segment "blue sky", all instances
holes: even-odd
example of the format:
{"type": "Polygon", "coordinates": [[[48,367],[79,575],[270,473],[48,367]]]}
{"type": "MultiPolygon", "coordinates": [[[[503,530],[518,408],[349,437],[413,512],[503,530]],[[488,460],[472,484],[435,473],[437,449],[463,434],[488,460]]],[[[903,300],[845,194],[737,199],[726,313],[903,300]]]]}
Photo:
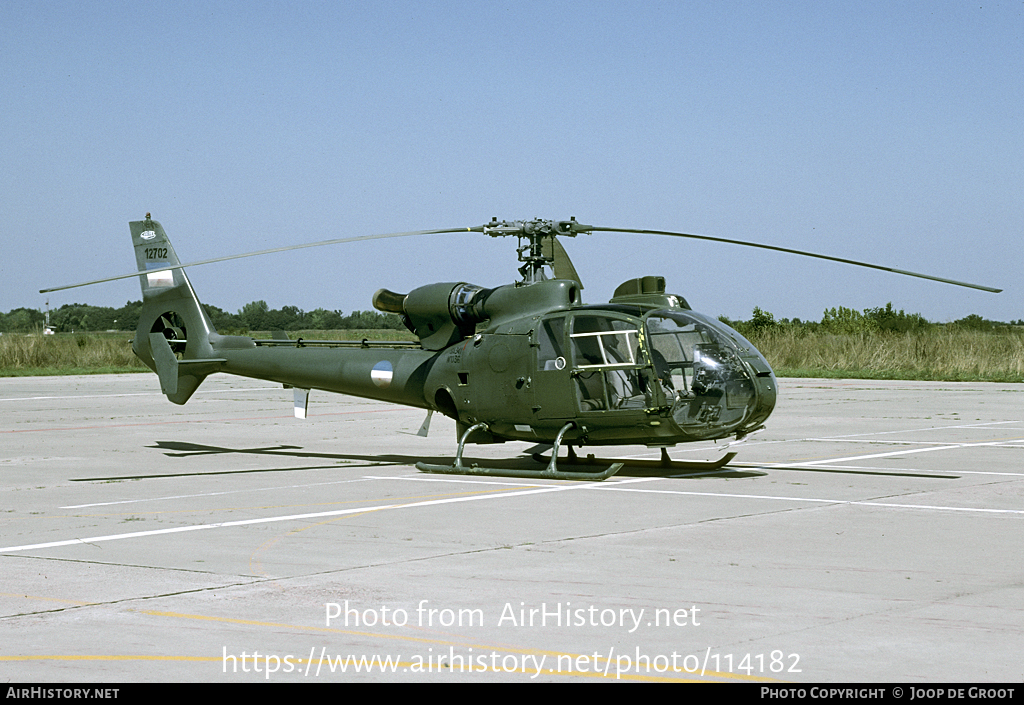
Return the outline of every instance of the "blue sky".
{"type": "MultiPolygon", "coordinates": [[[[587,303],[603,302],[623,279],[659,273],[700,312],[746,319],[756,305],[780,318],[819,319],[825,307],[895,306],[941,322],[975,313],[996,320],[1023,319],[1024,161],[1024,2],[502,2],[51,2],[7,0],[0,5],[0,70],[5,106],[0,112],[0,311],[45,305],[38,289],[130,272],[134,267],[127,222],[153,212],[185,262],[328,238],[479,224],[498,219],[569,218],[596,225],[683,231],[802,249],[1004,288],[998,295],[762,250],[652,236],[595,234],[564,243],[583,279],[587,303]]],[[[231,311],[260,298],[273,307],[367,309],[376,288],[404,291],[435,281],[465,281],[492,287],[516,279],[515,241],[460,233],[358,243],[199,267],[188,272],[202,300],[231,311]]],[[[73,302],[118,306],[141,297],[135,279],[49,294],[51,308],[73,302]]]]}

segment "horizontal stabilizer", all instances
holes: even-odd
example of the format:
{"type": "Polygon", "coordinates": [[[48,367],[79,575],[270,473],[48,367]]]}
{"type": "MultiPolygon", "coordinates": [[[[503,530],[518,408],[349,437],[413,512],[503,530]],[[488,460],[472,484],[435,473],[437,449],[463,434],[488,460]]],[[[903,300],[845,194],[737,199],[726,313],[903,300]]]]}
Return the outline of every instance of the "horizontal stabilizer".
{"type": "Polygon", "coordinates": [[[227,360],[223,358],[195,359],[178,360],[174,353],[166,337],[161,333],[149,333],[150,348],[160,381],[162,393],[171,401],[178,404],[184,404],[207,375],[219,370],[222,364],[227,360]]]}

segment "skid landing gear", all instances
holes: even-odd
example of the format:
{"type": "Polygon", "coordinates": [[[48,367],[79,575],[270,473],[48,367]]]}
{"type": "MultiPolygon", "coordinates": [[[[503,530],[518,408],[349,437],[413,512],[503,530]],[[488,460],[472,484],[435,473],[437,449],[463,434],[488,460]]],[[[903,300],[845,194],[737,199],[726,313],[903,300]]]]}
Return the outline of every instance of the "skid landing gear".
{"type": "MultiPolygon", "coordinates": [[[[420,462],[415,465],[421,472],[441,474],[480,475],[490,476],[541,479],[600,481],[612,476],[623,467],[623,463],[619,462],[614,463],[601,472],[566,472],[557,469],[557,455],[563,436],[575,424],[571,422],[563,426],[557,435],[551,451],[551,458],[546,469],[540,471],[488,468],[472,465],[468,467],[462,464],[462,455],[466,440],[474,431],[486,428],[486,424],[480,423],[471,427],[461,436],[454,465],[449,466],[428,464],[420,462]]],[[[575,460],[575,454],[569,445],[569,461],[575,460]]]]}
{"type": "MultiPolygon", "coordinates": [[[[734,452],[727,452],[720,459],[709,461],[684,461],[672,460],[669,456],[666,448],[661,448],[661,457],[659,461],[637,460],[631,460],[628,464],[632,467],[646,470],[692,472],[707,472],[717,470],[727,465],[738,454],[734,452]]],[[[590,454],[584,459],[578,460],[573,448],[569,446],[569,459],[574,464],[595,464],[602,465],[613,461],[597,458],[590,454]]],[[[538,462],[545,462],[544,456],[538,454],[533,454],[533,458],[538,462]]],[[[619,466],[625,464],[618,461],[619,466]]]]}
{"type": "Polygon", "coordinates": [[[736,457],[737,452],[727,452],[721,458],[711,461],[683,461],[673,460],[668,456],[667,449],[663,447],[661,449],[661,458],[659,462],[660,467],[672,469],[701,471],[716,470],[728,464],[732,459],[736,457]]]}

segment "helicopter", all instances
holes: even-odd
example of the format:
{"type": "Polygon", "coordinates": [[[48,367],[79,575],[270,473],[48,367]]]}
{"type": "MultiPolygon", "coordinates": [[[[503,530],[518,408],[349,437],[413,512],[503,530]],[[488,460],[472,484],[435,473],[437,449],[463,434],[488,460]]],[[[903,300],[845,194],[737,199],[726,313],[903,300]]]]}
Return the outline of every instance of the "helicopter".
{"type": "Polygon", "coordinates": [[[293,390],[295,417],[306,418],[310,390],[343,393],[427,410],[419,435],[426,435],[433,412],[455,419],[458,448],[452,465],[416,464],[421,472],[598,481],[609,478],[624,466],[618,461],[597,472],[559,469],[558,452],[564,444],[570,465],[578,462],[576,447],[639,445],[661,449],[660,467],[676,470],[718,470],[737,455],[728,448],[763,428],[775,406],[778,392],[775,374],[766,359],[745,337],[718,319],[693,311],[683,296],[667,292],[664,276],[650,275],[623,281],[606,304],[584,304],[581,280],[558,239],[597,232],[656,234],[748,246],[824,259],[998,293],[999,289],[845,259],[769,245],[688,233],[593,226],[570,220],[499,221],[495,217],[486,225],[334,239],[182,264],[162,226],[147,213],[145,219],[129,223],[138,268],[133,273],[45,290],[41,293],[138,276],[144,301],[131,349],[158,377],[162,393],[174,404],[185,404],[208,375],[222,373],[273,381],[293,390]],[[394,342],[294,340],[277,331],[268,339],[218,334],[189,281],[184,268],[237,258],[368,239],[469,231],[493,237],[517,237],[520,282],[489,288],[465,282],[430,283],[403,294],[380,288],[371,301],[377,310],[398,315],[418,340],[394,342]],[[509,441],[534,442],[534,459],[550,450],[550,459],[543,470],[498,469],[463,464],[465,444],[503,443],[509,441]],[[728,441],[721,459],[704,462],[673,461],[666,449],[695,441],[728,441]]]}

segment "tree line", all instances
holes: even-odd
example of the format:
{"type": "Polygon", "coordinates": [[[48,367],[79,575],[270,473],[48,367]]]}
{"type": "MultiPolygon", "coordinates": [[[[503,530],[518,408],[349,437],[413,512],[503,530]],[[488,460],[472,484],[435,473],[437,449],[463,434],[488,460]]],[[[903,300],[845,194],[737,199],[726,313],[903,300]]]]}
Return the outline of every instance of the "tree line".
{"type": "Polygon", "coordinates": [[[734,321],[722,316],[718,318],[745,335],[759,336],[768,333],[785,331],[800,334],[865,334],[869,333],[898,334],[916,333],[950,327],[962,330],[981,331],[996,331],[1024,325],[1024,320],[1001,322],[986,319],[974,313],[949,323],[936,323],[928,321],[919,313],[907,313],[901,309],[896,311],[891,302],[882,307],[869,308],[862,311],[843,307],[835,307],[825,310],[820,321],[803,321],[798,318],[776,320],[773,314],[754,306],[751,319],[734,321]]]}
{"type": "MultiPolygon", "coordinates": [[[[769,311],[754,307],[750,320],[732,320],[720,315],[721,320],[745,335],[754,335],[783,330],[793,330],[809,333],[912,333],[948,326],[971,330],[991,331],[1012,326],[1024,326],[1024,319],[1007,323],[988,320],[973,314],[947,324],[929,322],[919,314],[895,310],[891,302],[882,307],[870,308],[859,311],[843,307],[836,307],[825,310],[820,321],[803,321],[798,318],[777,320],[769,311]]],[[[230,313],[215,306],[203,304],[216,329],[223,333],[243,334],[249,331],[273,331],[371,329],[405,329],[398,315],[373,311],[356,311],[346,314],[342,311],[319,308],[308,312],[291,305],[272,310],[264,300],[246,303],[237,313],[230,313]]],[[[64,305],[50,312],[50,323],[56,332],[81,332],[114,330],[131,331],[137,327],[142,307],[142,301],[129,301],[122,308],[100,307],[77,303],[64,305]]],[[[0,332],[29,333],[42,330],[45,320],[44,314],[36,309],[19,308],[0,314],[0,332]]]]}
{"type": "MultiPolygon", "coordinates": [[[[285,306],[280,309],[271,309],[264,300],[249,302],[236,313],[231,313],[212,305],[202,304],[215,328],[222,333],[243,334],[249,331],[271,331],[367,329],[405,329],[399,316],[375,311],[356,311],[346,314],[342,311],[319,308],[308,312],[293,306],[285,306]]],[[[94,306],[76,303],[64,305],[50,312],[50,325],[59,333],[102,331],[133,331],[137,327],[142,308],[142,301],[130,301],[120,308],[94,306]]],[[[13,332],[28,333],[41,331],[45,323],[45,315],[36,309],[18,308],[6,313],[0,313],[0,332],[13,332]]]]}

